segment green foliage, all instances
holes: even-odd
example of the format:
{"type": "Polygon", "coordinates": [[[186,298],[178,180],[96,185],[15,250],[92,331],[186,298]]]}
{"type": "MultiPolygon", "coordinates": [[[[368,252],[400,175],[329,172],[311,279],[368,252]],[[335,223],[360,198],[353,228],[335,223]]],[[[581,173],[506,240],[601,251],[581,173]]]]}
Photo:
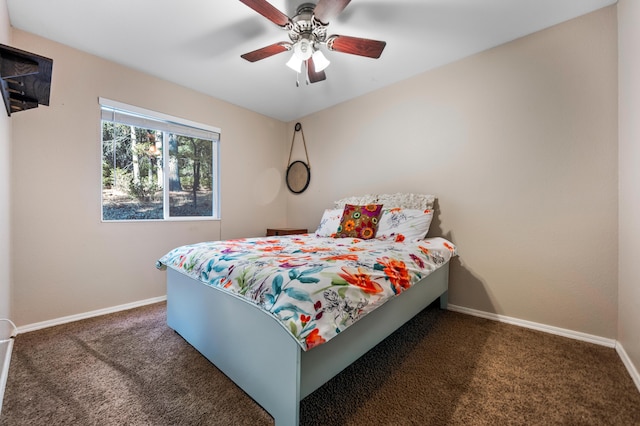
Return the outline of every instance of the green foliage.
{"type": "Polygon", "coordinates": [[[141,201],[154,201],[156,198],[156,194],[160,189],[158,185],[153,180],[147,179],[142,179],[136,183],[132,178],[129,182],[129,186],[128,191],[130,195],[136,198],[141,201]]]}
{"type": "Polygon", "coordinates": [[[117,167],[114,171],[112,168],[112,177],[110,181],[112,188],[124,193],[129,192],[129,188],[133,178],[132,179],[131,173],[127,171],[117,167]]]}
{"type": "Polygon", "coordinates": [[[195,188],[196,190],[203,189],[211,189],[213,185],[212,177],[213,177],[212,161],[213,157],[212,146],[212,142],[208,140],[199,139],[177,135],[177,153],[173,152],[172,155],[176,156],[179,164],[179,177],[182,188],[191,190],[195,188]]]}
{"type": "Polygon", "coordinates": [[[103,157],[102,166],[102,176],[103,188],[109,189],[112,188],[113,184],[112,176],[113,174],[113,169],[109,163],[103,160],[105,159],[103,157]]]}

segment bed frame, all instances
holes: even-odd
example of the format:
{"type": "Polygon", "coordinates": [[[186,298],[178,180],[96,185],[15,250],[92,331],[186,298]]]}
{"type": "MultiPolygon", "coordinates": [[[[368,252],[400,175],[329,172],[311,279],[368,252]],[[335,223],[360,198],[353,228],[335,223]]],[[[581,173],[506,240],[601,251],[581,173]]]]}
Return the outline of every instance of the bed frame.
{"type": "Polygon", "coordinates": [[[299,422],[299,411],[300,401],[340,372],[388,336],[438,298],[443,309],[447,306],[449,264],[447,263],[407,290],[367,315],[327,342],[305,352],[279,322],[255,306],[233,295],[212,287],[169,268],[167,270],[167,321],[169,326],[177,332],[266,410],[274,418],[276,426],[297,426],[299,422]]]}

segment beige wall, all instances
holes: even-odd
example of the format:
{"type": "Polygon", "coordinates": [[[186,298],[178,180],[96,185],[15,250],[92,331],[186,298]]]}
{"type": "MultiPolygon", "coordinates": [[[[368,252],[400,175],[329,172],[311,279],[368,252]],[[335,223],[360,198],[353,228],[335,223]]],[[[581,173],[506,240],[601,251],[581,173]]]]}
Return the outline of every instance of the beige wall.
{"type": "Polygon", "coordinates": [[[376,192],[418,192],[438,195],[438,216],[429,234],[446,236],[459,246],[460,257],[452,263],[449,303],[609,338],[616,338],[617,306],[617,61],[616,12],[615,5],[434,70],[300,120],[304,127],[312,168],[312,181],[306,193],[288,196],[289,225],[316,228],[323,210],[339,197],[376,192]]]}
{"type": "Polygon", "coordinates": [[[619,224],[620,243],[619,248],[619,299],[618,340],[637,370],[640,370],[640,263],[638,259],[640,248],[640,122],[640,57],[640,29],[637,25],[640,21],[640,2],[633,0],[620,0],[618,4],[619,50],[619,184],[620,191],[619,224]]]}
{"type": "Polygon", "coordinates": [[[220,222],[192,222],[100,223],[100,118],[98,97],[103,97],[221,128],[222,238],[263,235],[267,226],[285,225],[285,188],[281,175],[287,149],[286,124],[95,57],[16,29],[13,34],[14,46],[54,59],[50,106],[18,113],[13,115],[12,190],[12,251],[14,315],[19,326],[165,295],[165,274],[154,269],[155,260],[180,244],[219,239],[220,222]]]}
{"type": "MultiPolygon", "coordinates": [[[[4,110],[4,104],[0,108],[0,141],[0,318],[11,318],[11,290],[10,233],[10,194],[11,190],[10,161],[11,137],[11,122],[4,110]]],[[[9,21],[6,0],[0,0],[0,43],[10,45],[11,43],[11,29],[9,21]]]]}
{"type": "MultiPolygon", "coordinates": [[[[444,235],[459,245],[460,256],[452,265],[450,303],[610,338],[633,331],[638,319],[621,308],[621,330],[616,329],[618,314],[617,77],[616,10],[613,6],[432,71],[302,119],[312,167],[311,186],[301,195],[287,194],[281,179],[283,161],[287,158],[294,123],[285,124],[17,30],[12,33],[14,46],[54,58],[52,105],[14,115],[12,163],[12,239],[13,309],[17,322],[21,325],[164,295],[164,275],[152,267],[157,257],[176,245],[220,237],[218,222],[200,222],[105,224],[100,222],[99,110],[96,99],[101,96],[222,128],[222,239],[262,234],[265,227],[285,225],[316,228],[323,208],[339,197],[372,192],[429,192],[438,196],[438,212],[430,235],[444,235]]],[[[293,159],[305,158],[299,143],[293,159]]],[[[629,343],[633,356],[638,349],[629,343]]]]}

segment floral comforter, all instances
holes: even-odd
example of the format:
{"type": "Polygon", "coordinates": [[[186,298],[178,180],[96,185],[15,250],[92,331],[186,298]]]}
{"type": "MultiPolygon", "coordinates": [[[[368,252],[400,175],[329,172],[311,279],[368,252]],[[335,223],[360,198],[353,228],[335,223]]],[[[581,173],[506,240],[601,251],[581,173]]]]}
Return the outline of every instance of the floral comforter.
{"type": "Polygon", "coordinates": [[[156,266],[162,270],[169,267],[209,285],[232,294],[258,306],[277,319],[305,351],[329,340],[362,317],[412,286],[448,261],[456,252],[455,246],[444,238],[431,238],[413,242],[400,242],[343,238],[339,239],[318,237],[313,234],[304,235],[252,238],[213,242],[206,242],[178,247],[159,259],[156,266]]]}

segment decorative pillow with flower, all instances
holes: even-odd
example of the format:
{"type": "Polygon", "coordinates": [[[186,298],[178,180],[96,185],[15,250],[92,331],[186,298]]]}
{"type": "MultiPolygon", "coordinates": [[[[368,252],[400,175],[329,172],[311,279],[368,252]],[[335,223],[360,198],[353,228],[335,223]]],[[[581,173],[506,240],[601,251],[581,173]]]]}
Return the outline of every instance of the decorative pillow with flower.
{"type": "Polygon", "coordinates": [[[391,209],[384,209],[381,216],[376,239],[391,240],[400,242],[405,241],[414,241],[424,239],[429,229],[433,216],[433,210],[429,209],[424,210],[412,209],[393,208],[391,209]]]}
{"type": "Polygon", "coordinates": [[[340,224],[344,208],[339,209],[326,209],[324,212],[319,225],[316,231],[316,236],[321,237],[334,237],[340,224]]]}
{"type": "Polygon", "coordinates": [[[345,204],[341,220],[336,233],[336,238],[350,238],[371,239],[375,237],[378,226],[379,219],[382,213],[383,204],[355,205],[345,204]]]}

